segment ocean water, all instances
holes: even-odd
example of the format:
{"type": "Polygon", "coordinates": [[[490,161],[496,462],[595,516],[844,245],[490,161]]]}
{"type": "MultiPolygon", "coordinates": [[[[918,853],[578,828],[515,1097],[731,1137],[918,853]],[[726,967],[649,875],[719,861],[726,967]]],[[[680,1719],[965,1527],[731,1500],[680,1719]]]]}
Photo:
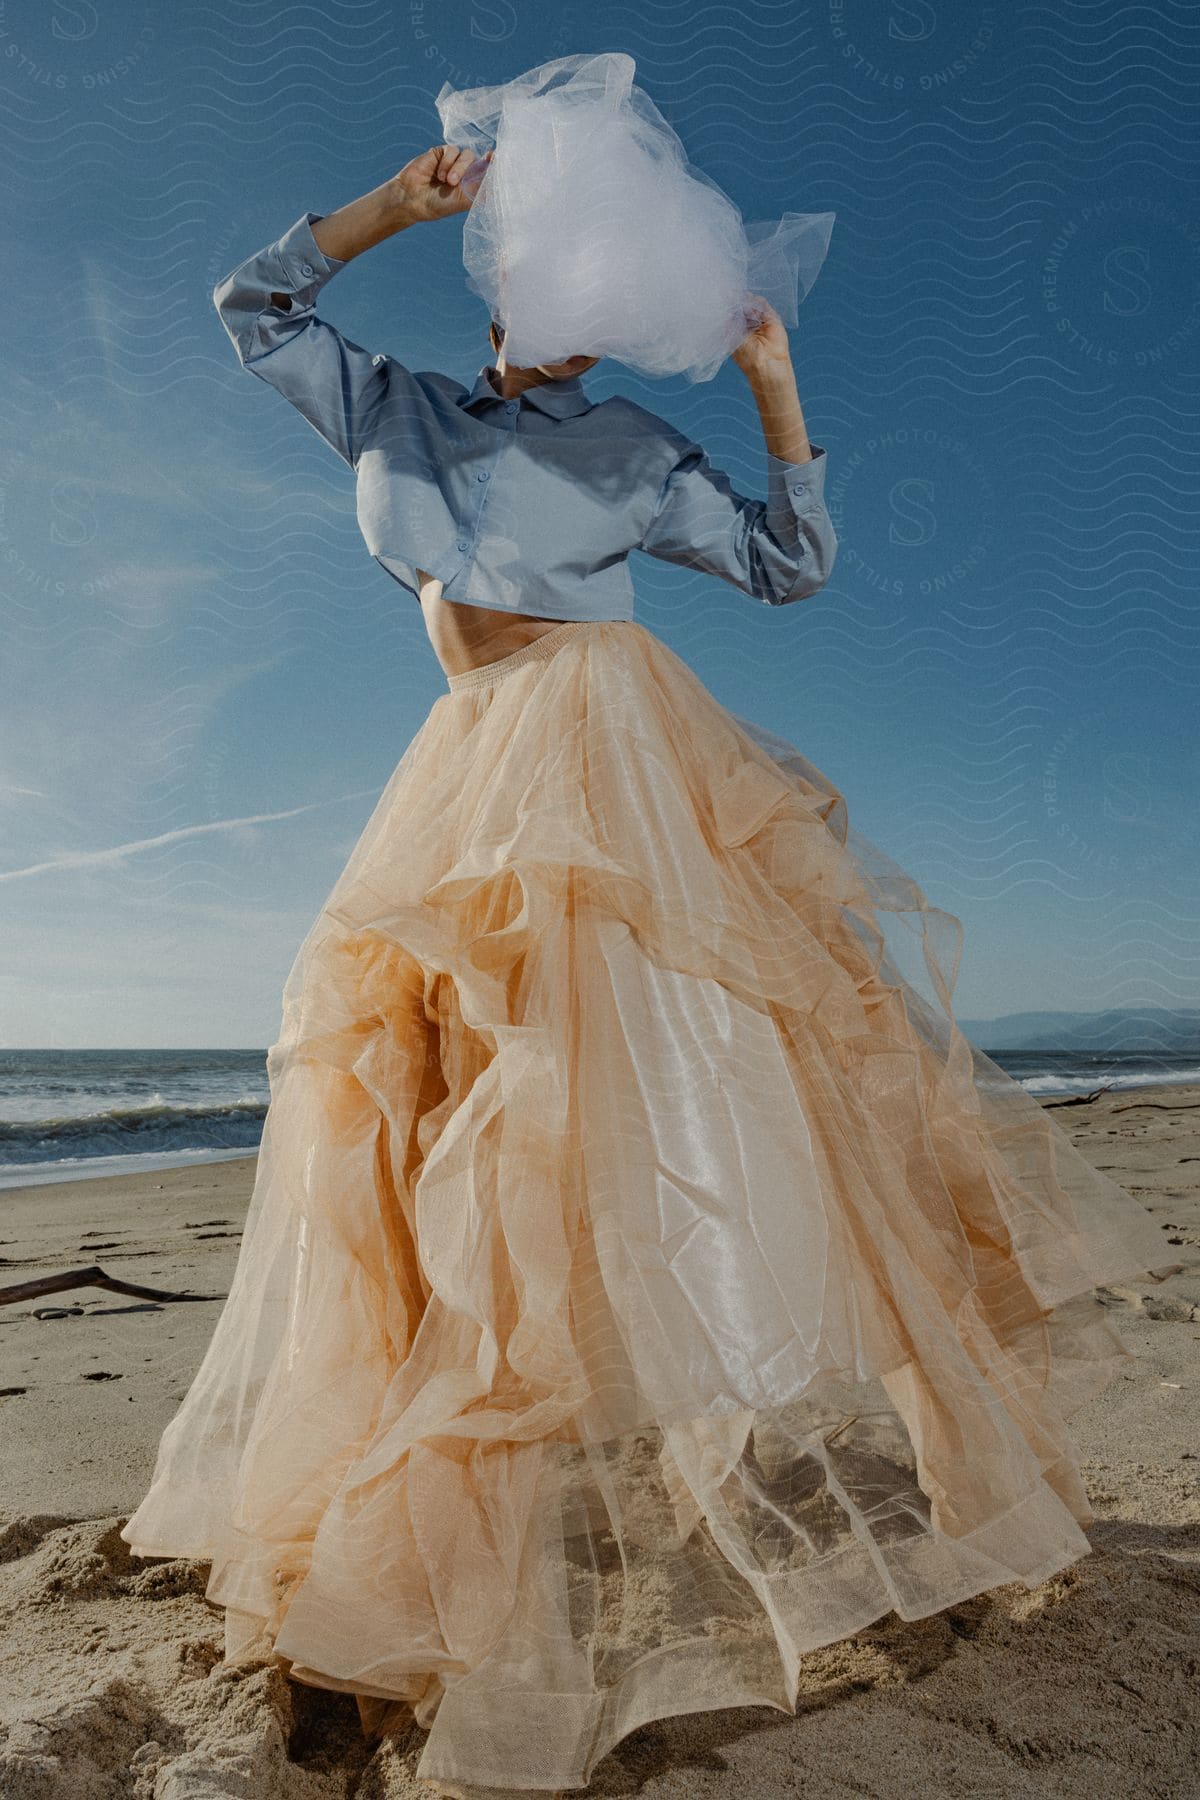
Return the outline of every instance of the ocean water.
{"type": "MultiPolygon", "coordinates": [[[[0,1050],[0,1189],[94,1175],[115,1175],[249,1155],[258,1148],[269,1098],[265,1050],[167,1050],[0,1050]]],[[[1200,1053],[1055,1050],[989,1050],[988,1055],[1033,1094],[1064,1097],[1103,1086],[1126,1089],[1163,1083],[1200,1082],[1200,1053]]]]}
{"type": "Polygon", "coordinates": [[[0,1050],[0,1188],[93,1175],[116,1174],[252,1154],[259,1145],[269,1098],[265,1050],[0,1050]]]}

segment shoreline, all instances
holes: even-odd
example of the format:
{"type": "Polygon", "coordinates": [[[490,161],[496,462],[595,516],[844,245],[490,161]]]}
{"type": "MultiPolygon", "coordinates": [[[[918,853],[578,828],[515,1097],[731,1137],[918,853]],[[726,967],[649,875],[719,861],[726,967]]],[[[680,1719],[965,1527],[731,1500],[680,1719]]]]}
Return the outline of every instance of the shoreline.
{"type": "MultiPolygon", "coordinates": [[[[0,1163],[0,1208],[4,1195],[30,1187],[56,1186],[95,1180],[113,1180],[222,1162],[254,1159],[258,1153],[258,1145],[249,1148],[233,1147],[223,1149],[200,1146],[179,1149],[138,1152],[134,1150],[78,1159],[80,1166],[65,1169],[62,1162],[49,1161],[22,1166],[0,1163]]],[[[1160,1092],[1200,1087],[1200,1081],[1194,1073],[1170,1078],[1127,1074],[1107,1083],[1098,1080],[1094,1085],[1107,1094],[1153,1095],[1160,1092]]],[[[1036,1093],[1025,1082],[1041,1078],[1012,1076],[1031,1098],[1044,1106],[1072,1105],[1074,1099],[1084,1097],[1095,1088],[1081,1084],[1077,1091],[1056,1086],[1036,1093]]],[[[991,1059],[993,1052],[981,1052],[991,1059]]],[[[1025,1053],[1003,1052],[1012,1055],[1025,1053]]]]}
{"type": "Polygon", "coordinates": [[[110,1161],[115,1165],[112,1169],[96,1166],[77,1170],[65,1175],[56,1173],[62,1165],[55,1163],[31,1165],[28,1176],[22,1180],[0,1172],[0,1210],[4,1195],[36,1187],[65,1187],[82,1182],[126,1179],[141,1175],[156,1175],[186,1168],[206,1166],[235,1161],[255,1161],[258,1154],[258,1146],[250,1149],[164,1153],[161,1160],[151,1155],[144,1159],[116,1154],[111,1158],[93,1158],[93,1166],[110,1161]]]}

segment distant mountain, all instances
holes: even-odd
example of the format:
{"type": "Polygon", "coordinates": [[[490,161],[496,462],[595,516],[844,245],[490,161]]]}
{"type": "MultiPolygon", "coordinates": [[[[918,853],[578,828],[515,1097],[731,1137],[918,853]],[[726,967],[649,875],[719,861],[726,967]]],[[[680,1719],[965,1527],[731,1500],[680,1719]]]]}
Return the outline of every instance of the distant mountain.
{"type": "Polygon", "coordinates": [[[1111,1009],[1093,1013],[1041,1011],[1014,1013],[990,1019],[957,1019],[967,1038],[981,1050],[1048,1050],[1125,1051],[1163,1053],[1194,1051],[1200,1055],[1200,1008],[1166,1008],[1149,1006],[1111,1009]]]}

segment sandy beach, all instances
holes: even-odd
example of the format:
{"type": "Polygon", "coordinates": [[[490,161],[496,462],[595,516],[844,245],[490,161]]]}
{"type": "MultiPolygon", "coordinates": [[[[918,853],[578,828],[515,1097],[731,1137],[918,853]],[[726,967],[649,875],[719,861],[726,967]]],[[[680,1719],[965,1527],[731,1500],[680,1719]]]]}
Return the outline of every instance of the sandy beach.
{"type": "MultiPolygon", "coordinates": [[[[435,1791],[414,1774],[425,1733],[415,1726],[374,1746],[363,1741],[353,1698],[291,1683],[264,1662],[221,1671],[221,1612],[204,1599],[207,1564],[133,1558],[117,1534],[149,1483],[158,1438],[191,1383],[229,1287],[256,1165],[253,1156],[208,1165],[0,1192],[0,1286],[93,1264],[123,1280],[207,1297],[159,1305],[91,1287],[0,1307],[0,1788],[6,1800],[217,1800],[223,1796],[416,1800],[435,1791]]],[[[1163,1264],[1181,1265],[1170,1277],[1101,1290],[1132,1359],[1073,1423],[1093,1508],[1092,1553],[1035,1590],[1005,1586],[932,1618],[907,1623],[894,1615],[808,1659],[796,1718],[764,1707],[669,1718],[635,1731],[595,1771],[591,1795],[911,1797],[1194,1796],[1200,1784],[1200,1087],[1166,1086],[1107,1093],[1090,1105],[1057,1107],[1054,1115],[1085,1155],[1142,1201],[1163,1230],[1163,1264]]]]}

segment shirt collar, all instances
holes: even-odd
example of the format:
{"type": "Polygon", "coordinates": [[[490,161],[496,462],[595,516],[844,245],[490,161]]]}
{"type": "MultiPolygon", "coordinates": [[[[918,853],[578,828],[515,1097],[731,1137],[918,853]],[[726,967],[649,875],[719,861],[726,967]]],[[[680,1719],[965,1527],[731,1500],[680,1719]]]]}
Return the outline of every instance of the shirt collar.
{"type": "MultiPolygon", "coordinates": [[[[563,418],[590,410],[592,403],[585,392],[580,375],[554,380],[547,380],[526,390],[519,398],[554,417],[563,418]]],[[[490,379],[490,365],[485,364],[480,370],[470,391],[460,403],[465,409],[482,400],[502,401],[503,397],[490,379]]]]}

